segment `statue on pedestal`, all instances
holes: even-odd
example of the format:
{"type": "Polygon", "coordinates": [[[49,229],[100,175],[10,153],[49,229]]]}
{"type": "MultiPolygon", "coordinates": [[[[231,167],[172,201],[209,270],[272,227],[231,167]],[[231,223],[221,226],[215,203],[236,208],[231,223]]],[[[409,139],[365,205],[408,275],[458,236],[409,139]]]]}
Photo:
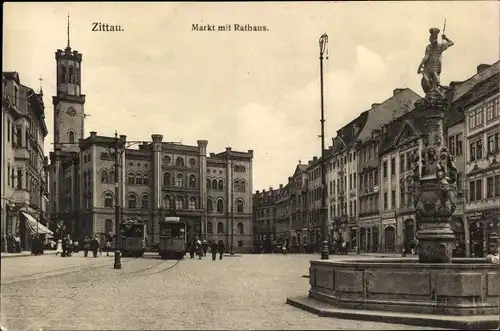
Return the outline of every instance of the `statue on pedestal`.
{"type": "Polygon", "coordinates": [[[442,54],[445,50],[454,45],[454,43],[444,35],[444,30],[442,35],[443,43],[438,43],[438,36],[441,31],[437,28],[431,28],[429,31],[430,35],[429,39],[430,43],[426,48],[425,54],[416,73],[423,75],[421,82],[422,88],[426,94],[432,91],[440,92],[440,77],[442,66],[442,54]]]}

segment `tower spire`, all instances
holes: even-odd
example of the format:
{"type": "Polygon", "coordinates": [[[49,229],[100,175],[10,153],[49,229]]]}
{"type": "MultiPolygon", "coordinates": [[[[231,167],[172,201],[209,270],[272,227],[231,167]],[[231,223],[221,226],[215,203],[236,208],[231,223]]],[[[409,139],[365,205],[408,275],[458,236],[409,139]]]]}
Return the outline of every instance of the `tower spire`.
{"type": "Polygon", "coordinates": [[[67,47],[68,49],[71,48],[70,45],[70,16],[68,12],[67,25],[67,47]]]}

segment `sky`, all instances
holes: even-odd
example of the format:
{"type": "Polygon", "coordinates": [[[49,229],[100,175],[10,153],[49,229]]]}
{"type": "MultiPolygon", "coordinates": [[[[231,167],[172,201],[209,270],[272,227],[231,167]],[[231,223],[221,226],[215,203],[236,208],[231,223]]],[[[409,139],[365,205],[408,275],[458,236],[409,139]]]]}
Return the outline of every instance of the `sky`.
{"type": "Polygon", "coordinates": [[[276,187],[292,175],[299,160],[304,163],[321,154],[320,125],[319,36],[328,33],[328,58],[324,65],[325,78],[326,146],[330,145],[336,131],[376,103],[388,99],[395,88],[409,87],[421,96],[420,77],[416,72],[428,41],[430,27],[442,28],[446,18],[446,35],[456,44],[443,54],[442,84],[466,79],[475,74],[477,64],[499,61],[499,3],[495,1],[404,1],[392,2],[374,2],[176,3],[33,3],[3,3],[3,71],[18,71],[22,84],[38,89],[41,76],[49,131],[45,144],[45,153],[52,149],[53,115],[52,98],[56,90],[56,64],[54,52],[67,46],[67,16],[69,12],[71,47],[82,53],[82,91],[86,96],[85,113],[90,115],[85,122],[85,132],[96,131],[100,135],[126,134],[129,140],[150,140],[153,133],[163,134],[164,140],[193,145],[200,139],[208,139],[208,152],[223,152],[227,146],[239,151],[254,150],[253,169],[253,191],[276,187]],[[192,31],[192,24],[233,25],[232,31],[192,31]],[[122,32],[92,32],[93,22],[121,25],[122,32]],[[234,24],[266,26],[267,31],[234,31],[234,24]]]}

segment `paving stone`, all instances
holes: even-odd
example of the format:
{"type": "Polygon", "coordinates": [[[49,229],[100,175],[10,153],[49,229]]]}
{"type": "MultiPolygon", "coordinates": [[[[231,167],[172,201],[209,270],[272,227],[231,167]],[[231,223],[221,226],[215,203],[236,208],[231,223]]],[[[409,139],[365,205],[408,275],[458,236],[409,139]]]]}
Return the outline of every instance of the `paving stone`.
{"type": "MultiPolygon", "coordinates": [[[[381,323],[324,318],[292,307],[285,303],[287,297],[307,294],[309,281],[301,276],[308,271],[310,259],[319,259],[319,256],[295,254],[244,255],[212,262],[210,256],[202,260],[163,261],[151,255],[138,259],[124,259],[122,270],[113,270],[113,257],[90,258],[86,259],[76,256],[65,259],[49,256],[9,260],[8,264],[2,261],[2,310],[1,323],[10,330],[31,330],[40,328],[53,330],[140,329],[194,329],[198,330],[205,329],[267,329],[309,330],[320,329],[373,329],[410,330],[416,327],[381,323]],[[81,271],[36,278],[36,273],[71,268],[76,271],[80,265],[81,271]],[[13,283],[17,278],[30,280],[13,283]],[[12,282],[4,284],[4,276],[12,282]]],[[[352,256],[332,257],[344,260],[352,256]]]]}

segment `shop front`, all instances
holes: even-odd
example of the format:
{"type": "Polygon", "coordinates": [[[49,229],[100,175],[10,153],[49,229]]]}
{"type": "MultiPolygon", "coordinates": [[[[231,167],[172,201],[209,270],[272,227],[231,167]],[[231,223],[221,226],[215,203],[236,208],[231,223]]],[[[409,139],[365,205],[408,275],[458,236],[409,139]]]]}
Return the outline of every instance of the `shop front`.
{"type": "Polygon", "coordinates": [[[466,214],[468,219],[470,238],[470,251],[472,257],[485,257],[488,253],[489,246],[494,246],[498,247],[499,221],[500,215],[498,209],[469,212],[466,214]]]}

